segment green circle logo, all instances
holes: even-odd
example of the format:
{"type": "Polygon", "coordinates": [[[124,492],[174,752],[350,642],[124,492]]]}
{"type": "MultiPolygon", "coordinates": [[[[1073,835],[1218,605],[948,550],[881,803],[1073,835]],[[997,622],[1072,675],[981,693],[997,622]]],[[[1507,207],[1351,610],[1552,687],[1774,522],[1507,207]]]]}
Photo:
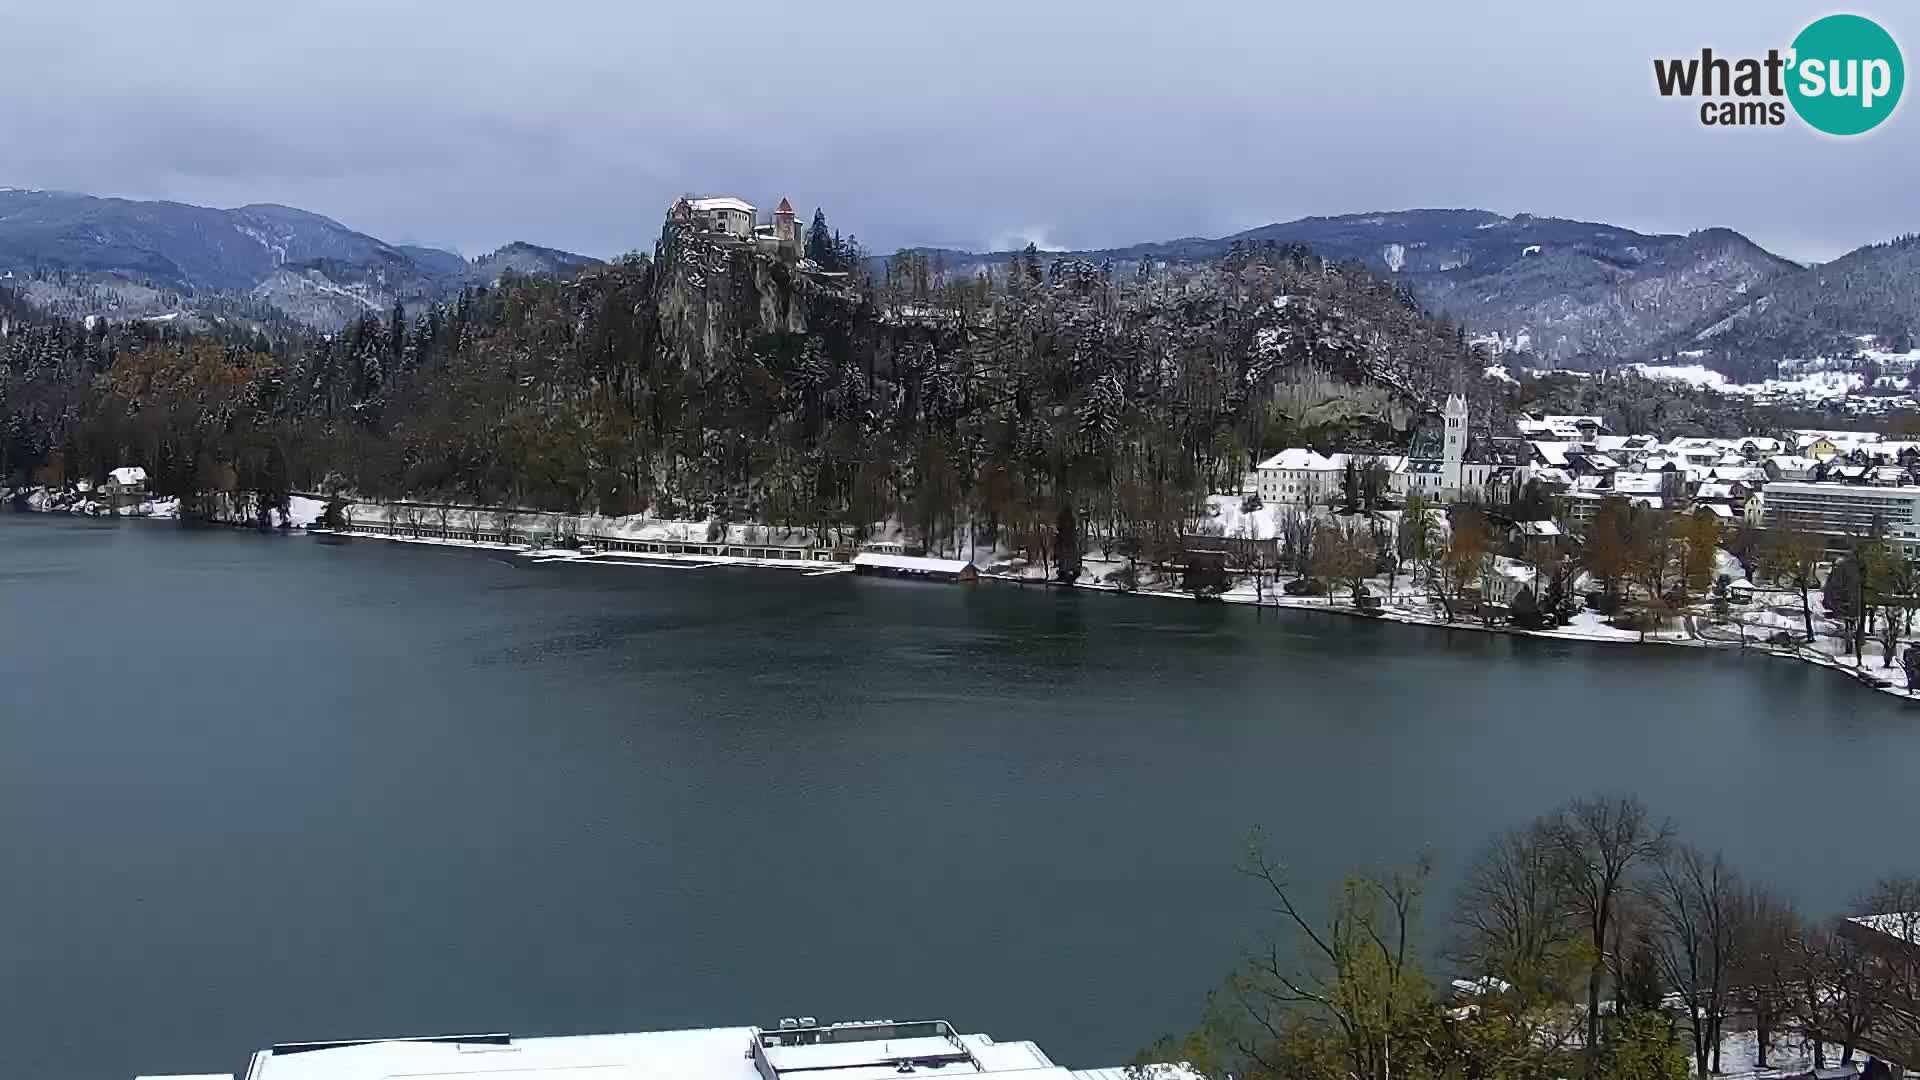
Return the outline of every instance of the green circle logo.
{"type": "Polygon", "coordinates": [[[1807,124],[1830,135],[1849,136],[1868,132],[1886,119],[1896,108],[1904,85],[1904,68],[1899,48],[1891,36],[1875,22],[1859,15],[1839,14],[1823,17],[1803,29],[1793,42],[1793,59],[1787,90],[1794,109],[1807,124]]]}

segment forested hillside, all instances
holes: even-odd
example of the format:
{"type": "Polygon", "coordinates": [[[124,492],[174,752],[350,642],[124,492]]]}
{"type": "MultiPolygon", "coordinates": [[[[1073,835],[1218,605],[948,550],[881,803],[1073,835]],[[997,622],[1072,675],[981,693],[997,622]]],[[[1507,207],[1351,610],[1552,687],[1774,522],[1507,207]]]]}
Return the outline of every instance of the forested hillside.
{"type": "Polygon", "coordinates": [[[468,288],[452,303],[358,320],[334,336],[184,333],[169,325],[51,322],[8,297],[0,470],[10,484],[71,484],[125,463],[146,466],[160,492],[194,501],[214,491],[266,508],[295,490],[346,490],[363,497],[433,496],[561,510],[688,516],[860,529],[892,516],[935,543],[970,523],[977,534],[1019,544],[1037,536],[1069,553],[1092,518],[1147,533],[1178,527],[1208,489],[1234,489],[1255,454],[1284,440],[1393,441],[1474,363],[1458,328],[1423,315],[1405,293],[1357,267],[1330,266],[1299,247],[1242,247],[1214,265],[1118,278],[1110,267],[1028,254],[999,276],[944,280],[926,260],[905,255],[874,281],[857,252],[828,241],[818,220],[812,262],[795,263],[667,229],[653,256],[587,270],[571,280],[507,275],[498,288],[468,288]]]}
{"type": "MultiPolygon", "coordinates": [[[[1384,278],[1403,283],[1427,308],[1465,322],[1474,335],[1497,340],[1507,350],[1531,353],[1544,364],[1586,366],[1640,357],[1673,333],[1726,310],[1750,291],[1800,267],[1767,252],[1731,229],[1709,229],[1687,235],[1642,233],[1608,224],[1525,214],[1510,216],[1472,209],[1418,209],[1293,220],[1266,225],[1218,239],[1191,238],[1091,252],[1080,257],[1112,260],[1124,267],[1141,260],[1174,265],[1215,260],[1238,245],[1273,243],[1303,245],[1332,260],[1358,263],[1384,278]]],[[[1015,253],[974,254],[949,251],[938,253],[947,264],[964,267],[1005,264],[1015,253]]]]}
{"type": "Polygon", "coordinates": [[[1744,375],[1743,365],[1759,368],[1759,374],[1771,375],[1774,360],[1793,357],[1847,357],[1862,348],[1864,335],[1889,351],[1906,352],[1920,335],[1920,236],[1911,235],[1854,250],[1838,259],[1778,279],[1758,289],[1735,308],[1698,321],[1665,343],[1673,351],[1704,351],[1703,358],[1718,369],[1744,375]]]}

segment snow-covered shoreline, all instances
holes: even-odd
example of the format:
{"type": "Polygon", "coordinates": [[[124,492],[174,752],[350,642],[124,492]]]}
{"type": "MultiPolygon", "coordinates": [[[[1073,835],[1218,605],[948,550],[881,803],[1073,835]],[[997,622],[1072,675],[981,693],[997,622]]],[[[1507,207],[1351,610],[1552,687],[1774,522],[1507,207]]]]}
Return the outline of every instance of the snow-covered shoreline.
{"type": "MultiPolygon", "coordinates": [[[[1917,700],[1903,685],[1887,680],[1901,672],[1897,666],[1878,676],[1871,667],[1856,668],[1849,656],[1836,656],[1799,647],[1788,649],[1757,642],[1716,641],[1695,636],[1685,631],[1664,630],[1646,634],[1607,626],[1594,613],[1582,611],[1574,626],[1538,630],[1508,625],[1490,625],[1470,619],[1448,621],[1444,617],[1416,612],[1402,607],[1384,607],[1372,613],[1338,601],[1329,606],[1324,597],[1256,596],[1239,588],[1217,597],[1218,601],[1267,609],[1325,613],[1368,620],[1455,630],[1597,644],[1678,646],[1721,651],[1739,651],[1798,661],[1846,675],[1856,684],[1909,701],[1917,700]],[[1868,675],[1887,684],[1877,685],[1858,674],[1863,668],[1868,675]]],[[[1126,589],[1113,585],[1077,581],[1072,587],[1100,592],[1193,602],[1196,596],[1185,591],[1150,589],[1126,589]]],[[[1033,579],[983,574],[980,580],[1035,584],[1033,579]]],[[[1062,583],[1041,583],[1054,587],[1067,587],[1062,583]]]]}
{"type": "MultiPolygon", "coordinates": [[[[1382,607],[1368,611],[1337,599],[1330,603],[1325,596],[1293,596],[1241,584],[1209,600],[1264,609],[1322,613],[1406,625],[1589,643],[1661,645],[1724,650],[1734,649],[1799,661],[1843,674],[1862,686],[1909,701],[1915,700],[1904,684],[1904,673],[1897,666],[1878,676],[1864,664],[1856,666],[1851,658],[1798,646],[1789,649],[1762,643],[1705,639],[1685,627],[1643,633],[1609,626],[1594,612],[1581,610],[1569,626],[1547,629],[1485,624],[1471,618],[1454,620],[1409,606],[1405,594],[1386,597],[1382,607]]],[[[776,559],[655,551],[599,551],[586,555],[570,549],[532,549],[524,544],[319,527],[316,523],[324,504],[308,497],[296,497],[300,504],[284,528],[313,535],[501,552],[516,555],[536,564],[574,564],[684,570],[727,566],[798,571],[804,576],[828,576],[851,572],[847,564],[795,559],[776,559]]],[[[1157,588],[1131,588],[1095,581],[1060,583],[1026,569],[1011,572],[982,570],[980,581],[1051,588],[1070,587],[1103,593],[1195,602],[1192,592],[1157,588]]],[[[168,505],[143,507],[149,511],[106,516],[167,520],[177,516],[177,503],[167,500],[168,505]]],[[[74,508],[50,505],[43,501],[29,503],[29,512],[85,513],[74,508]]]]}

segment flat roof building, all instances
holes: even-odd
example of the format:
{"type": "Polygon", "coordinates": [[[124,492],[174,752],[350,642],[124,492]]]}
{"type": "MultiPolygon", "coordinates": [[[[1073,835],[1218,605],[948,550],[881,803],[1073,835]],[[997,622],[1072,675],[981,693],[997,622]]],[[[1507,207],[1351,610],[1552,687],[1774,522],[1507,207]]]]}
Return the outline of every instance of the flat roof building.
{"type": "MultiPolygon", "coordinates": [[[[591,1077],[643,1077],[676,1080],[897,1080],[905,1074],[933,1072],[943,1079],[990,1073],[1008,1080],[1117,1080],[1119,1068],[1075,1071],[1058,1066],[1034,1042],[998,1042],[984,1034],[961,1034],[945,1020],[904,1022],[868,1021],[819,1025],[806,1018],[769,1029],[747,1026],[579,1036],[516,1038],[504,1034],[283,1044],[253,1054],[245,1080],[384,1080],[404,1076],[457,1080],[586,1080],[591,1077]]],[[[1152,1071],[1168,1080],[1197,1080],[1191,1072],[1180,1066],[1155,1066],[1152,1071]]],[[[151,1076],[141,1080],[185,1080],[151,1076]]]]}
{"type": "Polygon", "coordinates": [[[1825,536],[1831,541],[1868,536],[1876,529],[1907,546],[1920,545],[1920,485],[1888,486],[1813,482],[1774,482],[1764,486],[1761,524],[1767,529],[1790,528],[1825,536]]]}

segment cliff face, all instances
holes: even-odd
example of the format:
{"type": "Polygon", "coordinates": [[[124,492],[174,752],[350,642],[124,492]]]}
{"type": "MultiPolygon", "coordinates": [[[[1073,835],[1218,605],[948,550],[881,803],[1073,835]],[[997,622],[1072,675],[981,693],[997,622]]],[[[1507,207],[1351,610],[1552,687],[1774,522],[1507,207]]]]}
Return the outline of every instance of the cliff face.
{"type": "Polygon", "coordinates": [[[655,300],[661,356],[683,369],[710,375],[722,364],[749,356],[758,341],[769,335],[805,335],[809,328],[807,313],[810,282],[790,264],[770,254],[668,222],[656,247],[655,300]]]}

